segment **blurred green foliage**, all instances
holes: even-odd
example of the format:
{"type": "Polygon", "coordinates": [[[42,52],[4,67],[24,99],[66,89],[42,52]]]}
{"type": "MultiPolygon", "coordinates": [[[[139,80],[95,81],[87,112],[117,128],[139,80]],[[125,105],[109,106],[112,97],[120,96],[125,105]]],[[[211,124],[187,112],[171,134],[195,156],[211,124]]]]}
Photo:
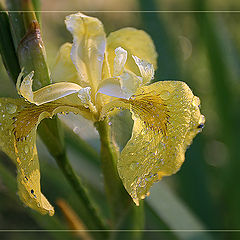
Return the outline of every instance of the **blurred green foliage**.
{"type": "MultiPolygon", "coordinates": [[[[206,117],[206,125],[202,133],[197,136],[186,155],[186,160],[181,169],[176,175],[164,179],[153,187],[152,194],[145,202],[145,230],[170,230],[168,231],[144,231],[142,239],[239,239],[240,235],[234,232],[188,232],[174,230],[223,230],[240,229],[240,173],[240,154],[238,150],[240,134],[240,113],[239,109],[240,99],[240,33],[238,29],[240,21],[240,13],[227,12],[223,13],[165,12],[142,12],[140,11],[173,10],[180,6],[163,1],[131,1],[123,10],[139,9],[140,12],[97,12],[87,14],[98,17],[103,22],[107,33],[125,26],[131,26],[146,30],[154,40],[159,55],[158,62],[158,69],[155,80],[176,79],[185,81],[191,88],[196,96],[200,97],[202,105],[202,112],[206,117]]],[[[15,168],[7,156],[1,153],[0,158],[0,229],[10,230],[6,232],[0,232],[0,239],[74,239],[78,237],[70,232],[59,233],[55,231],[49,232],[31,232],[27,233],[11,232],[12,229],[25,229],[58,230],[69,229],[68,223],[60,210],[55,203],[56,210],[54,217],[42,216],[24,207],[16,195],[15,168]]],[[[81,126],[86,123],[81,119],[71,124],[66,118],[60,116],[69,127],[64,127],[66,149],[72,165],[87,187],[90,195],[94,200],[105,219],[109,219],[109,212],[103,188],[103,179],[101,175],[99,152],[99,138],[91,124],[81,126]]],[[[39,139],[38,144],[43,189],[50,202],[56,203],[57,199],[65,199],[80,217],[82,209],[79,205],[77,196],[73,191],[43,144],[39,139]]],[[[47,55],[47,59],[51,69],[58,49],[64,42],[72,40],[64,25],[64,18],[69,12],[55,12],[42,12],[41,17],[41,24],[47,55]]],[[[16,93],[14,86],[7,74],[2,63],[0,63],[0,97],[8,96],[15,97],[16,93]]],[[[213,1],[208,5],[202,0],[191,0],[184,4],[180,10],[219,10],[214,7],[213,1]]],[[[64,4],[58,9],[55,1],[47,3],[43,0],[41,10],[48,10],[53,3],[51,10],[62,10],[70,9],[69,5],[64,9],[64,4]]],[[[220,10],[238,10],[236,1],[230,1],[220,5],[220,10]]],[[[82,5],[72,5],[72,10],[94,9],[94,0],[90,7],[83,1],[82,5]]],[[[112,236],[121,239],[129,239],[128,232],[112,233],[112,236]]],[[[129,229],[128,223],[123,222],[119,229],[129,229]]],[[[34,6],[38,7],[38,1],[34,1],[34,6]]],[[[0,33],[4,34],[0,25],[0,33]]],[[[13,63],[15,68],[19,63],[13,63]]],[[[129,216],[135,213],[129,212],[129,216]]]]}

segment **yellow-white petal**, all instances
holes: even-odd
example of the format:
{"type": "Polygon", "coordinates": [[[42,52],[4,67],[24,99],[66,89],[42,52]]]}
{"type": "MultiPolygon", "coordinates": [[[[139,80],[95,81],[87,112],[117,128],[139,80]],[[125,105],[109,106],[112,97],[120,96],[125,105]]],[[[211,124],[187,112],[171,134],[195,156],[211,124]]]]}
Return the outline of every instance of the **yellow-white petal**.
{"type": "Polygon", "coordinates": [[[108,62],[111,70],[111,74],[113,74],[113,66],[115,55],[115,48],[121,47],[128,52],[128,56],[125,68],[131,71],[140,77],[140,72],[135,62],[132,57],[132,55],[136,56],[141,59],[146,61],[151,64],[153,64],[154,69],[158,68],[157,67],[157,53],[153,42],[150,36],[145,32],[141,30],[138,30],[134,28],[123,28],[119,30],[114,32],[113,32],[108,36],[107,41],[108,62]]]}
{"type": "Polygon", "coordinates": [[[123,98],[127,98],[126,97],[123,92],[121,86],[119,79],[119,78],[115,77],[117,78],[112,78],[106,79],[100,83],[99,88],[97,94],[101,93],[111,97],[123,98]]]}
{"type": "Polygon", "coordinates": [[[71,53],[71,57],[74,64],[78,72],[82,82],[86,82],[85,83],[92,88],[93,96],[96,92],[97,86],[101,80],[103,60],[104,59],[105,45],[106,42],[104,29],[102,23],[96,18],[87,16],[81,13],[77,13],[66,17],[65,21],[67,28],[73,36],[73,43],[71,53]]]}
{"type": "Polygon", "coordinates": [[[116,55],[114,59],[114,67],[113,76],[117,76],[121,74],[122,72],[127,59],[127,51],[120,47],[119,47],[115,49],[115,53],[116,55]]]}
{"type": "Polygon", "coordinates": [[[74,83],[68,82],[61,82],[49,85],[42,88],[36,91],[32,91],[33,76],[33,72],[32,72],[26,76],[22,82],[20,86],[19,93],[26,99],[31,103],[33,103],[37,105],[41,105],[45,103],[51,102],[56,100],[78,92],[81,88],[80,86],[74,83]]]}
{"type": "Polygon", "coordinates": [[[59,50],[54,64],[52,68],[51,74],[51,78],[53,82],[68,82],[75,83],[81,86],[81,87],[85,87],[87,86],[86,82],[82,81],[81,80],[81,79],[73,62],[70,55],[71,54],[72,44],[68,43],[66,43],[61,46],[59,50]]]}
{"type": "Polygon", "coordinates": [[[120,76],[103,80],[100,84],[99,88],[97,93],[101,93],[109,96],[119,98],[128,99],[136,92],[137,88],[141,85],[142,81],[143,80],[139,77],[138,77],[133,73],[129,71],[124,71],[120,76]]]}
{"type": "Polygon", "coordinates": [[[123,92],[125,97],[123,98],[129,99],[137,90],[142,84],[142,78],[135,75],[133,72],[126,70],[119,76],[119,80],[121,85],[122,92],[123,92]]]}
{"type": "Polygon", "coordinates": [[[144,85],[150,82],[154,77],[154,70],[153,65],[149,63],[146,61],[142,60],[136,56],[132,56],[140,71],[142,78],[142,82],[144,85]]]}

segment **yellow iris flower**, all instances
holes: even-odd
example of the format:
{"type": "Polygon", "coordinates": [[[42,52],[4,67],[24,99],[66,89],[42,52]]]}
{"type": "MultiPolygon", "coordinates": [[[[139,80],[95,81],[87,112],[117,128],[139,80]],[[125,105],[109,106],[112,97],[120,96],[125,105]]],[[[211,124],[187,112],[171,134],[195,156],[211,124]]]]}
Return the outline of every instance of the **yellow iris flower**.
{"type": "Polygon", "coordinates": [[[193,138],[202,128],[205,120],[199,109],[200,101],[183,81],[162,81],[148,85],[154,76],[157,56],[154,45],[149,35],[143,31],[132,28],[124,28],[112,33],[106,38],[103,26],[98,19],[78,13],[66,17],[66,26],[73,36],[73,44],[65,43],[60,49],[51,76],[54,83],[36,91],[32,90],[34,72],[30,73],[21,81],[22,74],[20,74],[17,84],[18,93],[25,99],[12,99],[4,98],[0,99],[0,148],[16,162],[19,196],[26,205],[42,213],[54,214],[54,209],[41,192],[40,187],[40,175],[36,143],[36,129],[41,120],[45,118],[51,118],[54,114],[64,112],[75,112],[94,122],[102,120],[109,112],[118,107],[130,110],[134,121],[132,136],[121,152],[117,165],[119,174],[126,189],[136,204],[147,195],[152,184],[158,181],[164,176],[170,175],[178,171],[183,162],[186,149],[191,143],[193,138]]]}

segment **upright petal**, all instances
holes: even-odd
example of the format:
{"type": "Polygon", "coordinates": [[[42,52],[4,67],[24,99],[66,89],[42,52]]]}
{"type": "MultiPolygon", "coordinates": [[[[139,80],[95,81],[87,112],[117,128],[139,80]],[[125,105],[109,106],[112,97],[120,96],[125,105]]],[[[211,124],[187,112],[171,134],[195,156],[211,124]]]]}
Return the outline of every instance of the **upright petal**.
{"type": "Polygon", "coordinates": [[[61,112],[67,112],[71,111],[75,113],[84,113],[90,111],[83,107],[75,106],[67,106],[62,103],[64,102],[57,101],[53,103],[50,103],[39,106],[34,105],[27,102],[23,99],[12,99],[0,98],[0,148],[16,163],[17,169],[18,193],[21,200],[28,206],[33,209],[34,209],[43,214],[54,215],[54,209],[42,193],[40,187],[40,174],[36,143],[36,130],[39,123],[42,119],[51,117],[55,114],[61,112]]]}
{"type": "Polygon", "coordinates": [[[120,47],[119,47],[115,49],[115,53],[116,57],[115,55],[114,61],[113,76],[117,76],[121,74],[122,72],[127,59],[127,51],[120,47]]]}
{"type": "Polygon", "coordinates": [[[145,85],[151,81],[154,77],[154,70],[153,65],[144,60],[142,60],[136,56],[132,56],[134,60],[138,67],[142,77],[142,81],[143,85],[145,85]]]}
{"type": "Polygon", "coordinates": [[[139,200],[144,198],[149,194],[149,190],[153,183],[158,181],[164,176],[168,176],[177,172],[183,163],[185,156],[185,152],[187,148],[191,143],[196,134],[200,131],[204,123],[204,117],[200,114],[199,105],[199,99],[195,97],[189,88],[185,83],[176,81],[165,81],[155,83],[151,85],[139,88],[135,95],[128,100],[131,106],[131,110],[134,123],[132,137],[122,151],[118,163],[118,171],[125,187],[137,205],[139,204],[139,200]]]}
{"type": "Polygon", "coordinates": [[[102,68],[104,56],[106,39],[105,38],[105,34],[102,23],[96,18],[90,17],[80,13],[76,13],[78,14],[73,14],[67,17],[65,21],[67,28],[73,36],[73,43],[71,53],[71,57],[74,64],[79,74],[81,81],[86,83],[86,85],[90,86],[94,95],[96,91],[98,83],[101,79],[102,72],[102,68]]]}
{"type": "Polygon", "coordinates": [[[119,30],[114,32],[113,32],[108,36],[107,41],[108,62],[111,69],[111,74],[113,74],[113,68],[114,64],[115,52],[114,52],[116,48],[121,47],[128,52],[128,56],[125,68],[133,72],[140,77],[140,73],[138,67],[132,57],[132,55],[136,56],[141,59],[146,61],[151,64],[153,64],[155,70],[157,67],[157,53],[153,42],[150,36],[145,32],[141,30],[138,30],[134,28],[123,28],[119,30]]]}
{"type": "Polygon", "coordinates": [[[74,64],[71,58],[70,53],[71,55],[72,44],[68,43],[64,43],[60,48],[58,53],[54,64],[52,68],[51,74],[51,78],[53,82],[68,82],[75,83],[81,86],[81,87],[85,87],[87,86],[86,82],[82,81],[74,64]]]}

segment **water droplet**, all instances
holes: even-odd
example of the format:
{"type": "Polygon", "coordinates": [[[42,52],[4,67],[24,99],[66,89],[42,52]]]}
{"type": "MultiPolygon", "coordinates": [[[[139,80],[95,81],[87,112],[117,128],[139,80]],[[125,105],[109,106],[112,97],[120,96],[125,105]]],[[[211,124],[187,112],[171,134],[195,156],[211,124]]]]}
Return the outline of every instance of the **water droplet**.
{"type": "Polygon", "coordinates": [[[145,195],[143,195],[139,197],[141,198],[139,199],[143,199],[141,200],[145,199],[145,195]]]}
{"type": "Polygon", "coordinates": [[[200,116],[199,124],[204,124],[205,122],[205,116],[203,115],[200,116]]]}
{"type": "Polygon", "coordinates": [[[130,169],[132,170],[136,170],[137,166],[138,168],[139,163],[138,162],[136,163],[137,162],[132,162],[130,165],[130,169]]]}
{"type": "Polygon", "coordinates": [[[52,90],[52,87],[49,86],[47,89],[47,91],[49,94],[52,90]]]}
{"type": "Polygon", "coordinates": [[[196,96],[195,97],[194,95],[193,100],[192,102],[193,106],[199,107],[200,105],[200,99],[196,96]]]}
{"type": "Polygon", "coordinates": [[[73,132],[76,134],[80,134],[80,130],[76,125],[73,129],[73,132]]]}
{"type": "Polygon", "coordinates": [[[170,92],[166,90],[165,90],[160,93],[160,97],[164,100],[168,100],[170,97],[170,92]]]}
{"type": "Polygon", "coordinates": [[[132,95],[130,99],[133,100],[135,100],[136,99],[136,95],[132,95]]]}
{"type": "Polygon", "coordinates": [[[10,114],[12,114],[16,112],[17,108],[17,106],[13,104],[7,104],[6,107],[7,112],[10,114]]]}
{"type": "Polygon", "coordinates": [[[142,179],[139,184],[139,187],[145,187],[146,186],[146,182],[145,179],[142,179]]]}
{"type": "Polygon", "coordinates": [[[29,151],[29,149],[27,145],[25,145],[24,150],[25,153],[27,154],[29,151]]]}

